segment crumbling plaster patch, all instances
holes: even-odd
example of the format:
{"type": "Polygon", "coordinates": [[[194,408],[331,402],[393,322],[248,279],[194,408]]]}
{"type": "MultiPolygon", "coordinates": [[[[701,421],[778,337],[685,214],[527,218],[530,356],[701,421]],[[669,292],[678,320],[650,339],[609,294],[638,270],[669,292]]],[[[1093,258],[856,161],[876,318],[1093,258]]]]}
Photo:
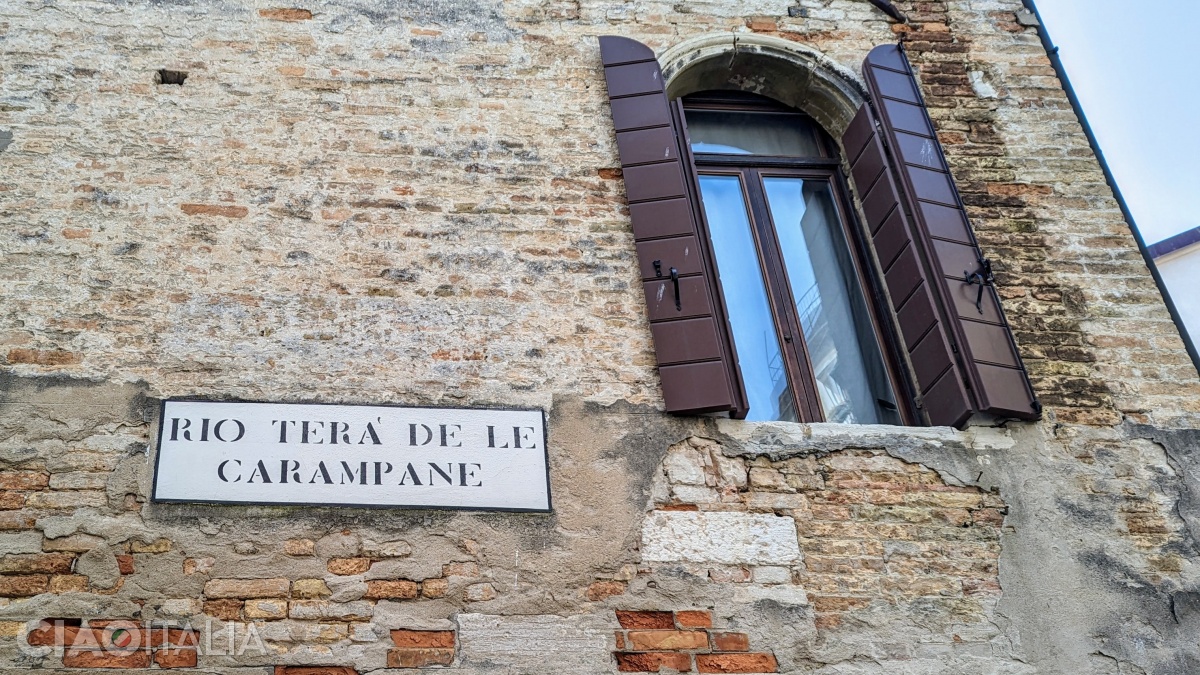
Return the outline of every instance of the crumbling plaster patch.
{"type": "Polygon", "coordinates": [[[1064,429],[1061,438],[1048,434],[1046,425],[1012,424],[1004,428],[892,430],[886,427],[849,428],[832,425],[756,424],[723,420],[715,424],[726,454],[778,459],[854,448],[874,449],[937,471],[948,484],[975,487],[1000,494],[1008,508],[1001,536],[1000,579],[1003,592],[992,620],[1006,632],[1015,656],[1044,672],[1070,672],[1081,664],[1114,664],[1112,672],[1195,673],[1200,667],[1200,647],[1193,638],[1200,630],[1196,573],[1189,562],[1175,568],[1155,569],[1170,560],[1195,558],[1194,531],[1200,519],[1200,470],[1197,466],[1200,434],[1191,430],[1172,431],[1128,423],[1118,434],[1108,430],[1064,429]],[[1129,495],[1146,500],[1145,508],[1164,508],[1163,545],[1156,546],[1120,521],[1116,502],[1129,495]],[[1096,454],[1099,466],[1076,460],[1096,454]]]}

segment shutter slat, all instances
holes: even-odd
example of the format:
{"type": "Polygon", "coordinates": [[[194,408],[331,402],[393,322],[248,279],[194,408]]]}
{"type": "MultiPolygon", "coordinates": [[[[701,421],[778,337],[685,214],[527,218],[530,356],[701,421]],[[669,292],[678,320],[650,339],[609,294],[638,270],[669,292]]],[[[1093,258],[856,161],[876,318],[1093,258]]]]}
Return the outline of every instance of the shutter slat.
{"type": "Polygon", "coordinates": [[[685,236],[666,239],[640,242],[636,244],[642,280],[650,280],[665,276],[669,277],[671,266],[675,267],[678,274],[686,276],[704,274],[704,267],[695,236],[685,236]],[[666,267],[661,263],[665,260],[671,261],[672,265],[666,267]],[[653,263],[659,262],[657,269],[653,263]]]}
{"type": "MultiPolygon", "coordinates": [[[[974,411],[1024,419],[1038,419],[1040,410],[994,288],[978,282],[982,257],[912,70],[899,45],[883,45],[871,51],[862,68],[875,105],[880,112],[880,129],[895,182],[911,233],[914,256],[899,255],[892,268],[919,262],[925,283],[897,313],[907,345],[911,343],[910,329],[931,332],[909,353],[920,381],[945,364],[942,352],[930,338],[936,335],[955,353],[955,365],[930,386],[919,382],[931,420],[954,424],[965,423],[959,394],[965,395],[974,411]]],[[[876,235],[876,243],[889,253],[896,247],[895,232],[888,230],[886,239],[876,235]]],[[[912,272],[904,266],[896,275],[896,284],[905,286],[912,272]]],[[[888,272],[888,284],[891,291],[893,271],[888,272]]]]}
{"type": "Polygon", "coordinates": [[[744,417],[748,410],[734,358],[724,312],[699,225],[699,203],[693,189],[690,152],[668,101],[660,68],[652,50],[634,40],[606,35],[599,40],[635,243],[667,411],[686,414],[727,411],[736,417],[744,417]],[[677,273],[678,299],[675,281],[671,279],[671,268],[677,273]]]}
{"type": "Polygon", "coordinates": [[[1020,364],[1017,355],[1013,352],[1006,334],[1006,329],[1003,325],[983,323],[974,321],[963,321],[964,332],[973,357],[976,361],[1013,368],[1017,368],[1020,364]]]}
{"type": "Polygon", "coordinates": [[[656,61],[645,62],[619,66],[605,66],[605,74],[608,86],[609,98],[616,98],[641,94],[649,94],[664,92],[661,71],[656,61]]]}
{"type": "Polygon", "coordinates": [[[690,412],[699,413],[729,410],[731,406],[728,393],[712,385],[725,379],[725,366],[722,361],[710,361],[706,362],[659,366],[659,372],[663,389],[669,405],[678,409],[671,412],[690,412]]]}
{"type": "Polygon", "coordinates": [[[874,186],[862,199],[863,210],[870,230],[873,234],[881,227],[888,217],[897,207],[899,202],[890,176],[886,173],[876,181],[874,186]]]}
{"type": "Polygon", "coordinates": [[[914,133],[932,137],[934,133],[921,106],[890,99],[883,99],[883,115],[896,130],[914,133]]]}
{"type": "Polygon", "coordinates": [[[711,316],[712,310],[707,289],[707,279],[703,277],[682,277],[678,280],[679,296],[679,307],[676,306],[674,283],[669,280],[654,280],[643,284],[647,298],[648,311],[651,321],[706,316],[711,316]]]}
{"type": "Polygon", "coordinates": [[[923,166],[934,170],[941,171],[945,169],[941,162],[940,156],[936,153],[931,139],[907,133],[899,133],[896,137],[900,156],[904,162],[923,166]]]}
{"type": "Polygon", "coordinates": [[[978,249],[971,245],[937,239],[931,239],[938,264],[938,268],[943,276],[962,281],[978,266],[978,249]]]}
{"type": "Polygon", "coordinates": [[[659,126],[670,126],[671,122],[669,106],[664,98],[656,92],[648,95],[611,100],[611,110],[615,128],[618,132],[627,130],[659,126]]]}
{"type": "Polygon", "coordinates": [[[638,164],[678,159],[678,152],[676,147],[675,136],[672,127],[658,127],[654,128],[622,132],[617,133],[618,150],[623,163],[638,164]]]}
{"type": "Polygon", "coordinates": [[[966,320],[989,322],[999,324],[1004,324],[1004,318],[995,295],[986,288],[978,308],[975,301],[979,298],[978,285],[969,285],[962,283],[961,277],[950,281],[950,294],[954,307],[956,315],[966,320]]]}
{"type": "Polygon", "coordinates": [[[657,59],[652,50],[644,44],[631,39],[618,36],[607,36],[600,38],[599,43],[602,63],[606,66],[617,65],[640,61],[649,61],[657,59]]]}
{"type": "Polygon", "coordinates": [[[864,190],[869,192],[879,179],[886,166],[886,160],[882,153],[882,147],[878,144],[869,144],[863,152],[859,155],[859,159],[853,165],[852,177],[857,185],[862,186],[864,190]]]}
{"type": "Polygon", "coordinates": [[[629,206],[635,240],[640,240],[683,235],[693,235],[695,231],[692,212],[687,198],[682,197],[673,199],[633,204],[629,206]]]}
{"type": "Polygon", "coordinates": [[[970,406],[963,406],[962,402],[969,399],[968,393],[964,386],[963,381],[957,377],[958,369],[954,368],[945,373],[935,384],[923,393],[925,405],[929,412],[931,425],[940,426],[948,426],[961,427],[969,420],[973,411],[970,406]]]}
{"type": "Polygon", "coordinates": [[[936,383],[941,376],[954,366],[954,362],[942,341],[943,337],[940,331],[929,331],[911,352],[912,361],[917,380],[929,383],[936,383]]]}
{"type": "Polygon", "coordinates": [[[948,175],[939,171],[932,170],[912,165],[904,165],[903,174],[906,178],[916,199],[940,202],[949,205],[956,201],[956,191],[949,179],[948,175]]]}
{"type": "Polygon", "coordinates": [[[651,328],[660,364],[667,365],[697,361],[717,360],[721,358],[721,350],[719,333],[712,317],[703,317],[695,319],[653,323],[651,328]]]}
{"type": "MultiPolygon", "coordinates": [[[[900,326],[906,347],[910,353],[915,349],[918,342],[934,328],[938,325],[939,317],[927,287],[923,286],[916,290],[900,308],[897,313],[900,326]]],[[[931,384],[924,381],[925,385],[931,384]]]]}
{"type": "Polygon", "coordinates": [[[922,202],[919,206],[930,235],[936,238],[956,241],[968,244],[972,243],[969,226],[964,213],[959,209],[929,202],[922,202]]]}
{"type": "Polygon", "coordinates": [[[896,262],[885,274],[885,278],[889,291],[897,302],[902,303],[925,281],[925,272],[911,244],[901,253],[896,262]]]}
{"type": "Polygon", "coordinates": [[[895,209],[875,234],[873,239],[876,252],[882,267],[885,272],[891,268],[910,240],[908,234],[905,229],[901,209],[895,209]]]}
{"type": "Polygon", "coordinates": [[[625,166],[623,161],[623,174],[625,179],[627,199],[632,202],[684,197],[687,193],[684,186],[684,178],[678,161],[664,163],[633,166],[625,166]]]}

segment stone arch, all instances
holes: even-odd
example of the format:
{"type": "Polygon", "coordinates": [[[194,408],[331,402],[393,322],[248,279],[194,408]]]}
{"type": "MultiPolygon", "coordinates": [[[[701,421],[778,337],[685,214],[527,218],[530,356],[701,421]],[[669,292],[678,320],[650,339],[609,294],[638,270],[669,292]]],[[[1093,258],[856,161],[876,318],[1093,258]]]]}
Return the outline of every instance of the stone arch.
{"type": "Polygon", "coordinates": [[[867,96],[866,88],[854,73],[823,54],[807,46],[774,37],[725,33],[691,38],[671,47],[659,57],[669,96],[674,98],[698,91],[715,89],[738,90],[761,94],[807,112],[835,138],[840,138],[867,96]]]}

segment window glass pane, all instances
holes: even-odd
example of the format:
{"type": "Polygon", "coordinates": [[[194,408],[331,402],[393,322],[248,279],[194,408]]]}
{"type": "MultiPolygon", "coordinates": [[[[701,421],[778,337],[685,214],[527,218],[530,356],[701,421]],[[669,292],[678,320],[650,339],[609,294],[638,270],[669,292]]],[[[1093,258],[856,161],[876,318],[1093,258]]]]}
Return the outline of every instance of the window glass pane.
{"type": "Polygon", "coordinates": [[[705,212],[708,221],[730,322],[733,330],[739,364],[750,405],[748,420],[780,420],[797,421],[796,407],[788,385],[785,366],[769,305],[745,203],[740,179],[736,176],[701,175],[699,179],[705,212]]]}
{"type": "Polygon", "coordinates": [[[686,116],[692,151],[701,153],[777,155],[803,157],[820,157],[821,153],[814,127],[805,117],[794,114],[754,113],[731,111],[688,110],[686,116]]]}
{"type": "Polygon", "coordinates": [[[770,211],[782,252],[826,420],[830,422],[899,424],[900,420],[857,276],[850,259],[850,251],[834,207],[828,182],[766,176],[763,180],[770,211]]]}

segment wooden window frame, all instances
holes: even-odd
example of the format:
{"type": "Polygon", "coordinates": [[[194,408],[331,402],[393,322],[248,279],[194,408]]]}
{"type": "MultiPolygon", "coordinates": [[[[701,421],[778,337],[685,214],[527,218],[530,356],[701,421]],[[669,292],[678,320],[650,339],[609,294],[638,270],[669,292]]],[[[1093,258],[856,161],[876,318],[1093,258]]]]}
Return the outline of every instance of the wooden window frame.
{"type": "MultiPolygon", "coordinates": [[[[783,252],[765,194],[764,178],[789,177],[820,181],[829,185],[839,226],[850,249],[849,257],[867,308],[871,333],[879,350],[902,424],[909,426],[920,423],[911,385],[905,373],[899,345],[887,311],[888,304],[853,205],[837,148],[830,137],[806,114],[769,99],[756,100],[735,93],[704,92],[682,98],[681,108],[685,117],[684,134],[686,139],[686,113],[693,110],[742,112],[750,114],[790,114],[812,125],[816,131],[820,157],[797,157],[773,155],[749,155],[693,152],[696,177],[695,191],[699,194],[698,178],[702,175],[738,176],[771,313],[785,367],[789,389],[794,399],[799,422],[826,422],[806,341],[784,263],[783,252]]],[[[707,217],[701,208],[699,228],[710,248],[712,240],[707,217]]]]}

